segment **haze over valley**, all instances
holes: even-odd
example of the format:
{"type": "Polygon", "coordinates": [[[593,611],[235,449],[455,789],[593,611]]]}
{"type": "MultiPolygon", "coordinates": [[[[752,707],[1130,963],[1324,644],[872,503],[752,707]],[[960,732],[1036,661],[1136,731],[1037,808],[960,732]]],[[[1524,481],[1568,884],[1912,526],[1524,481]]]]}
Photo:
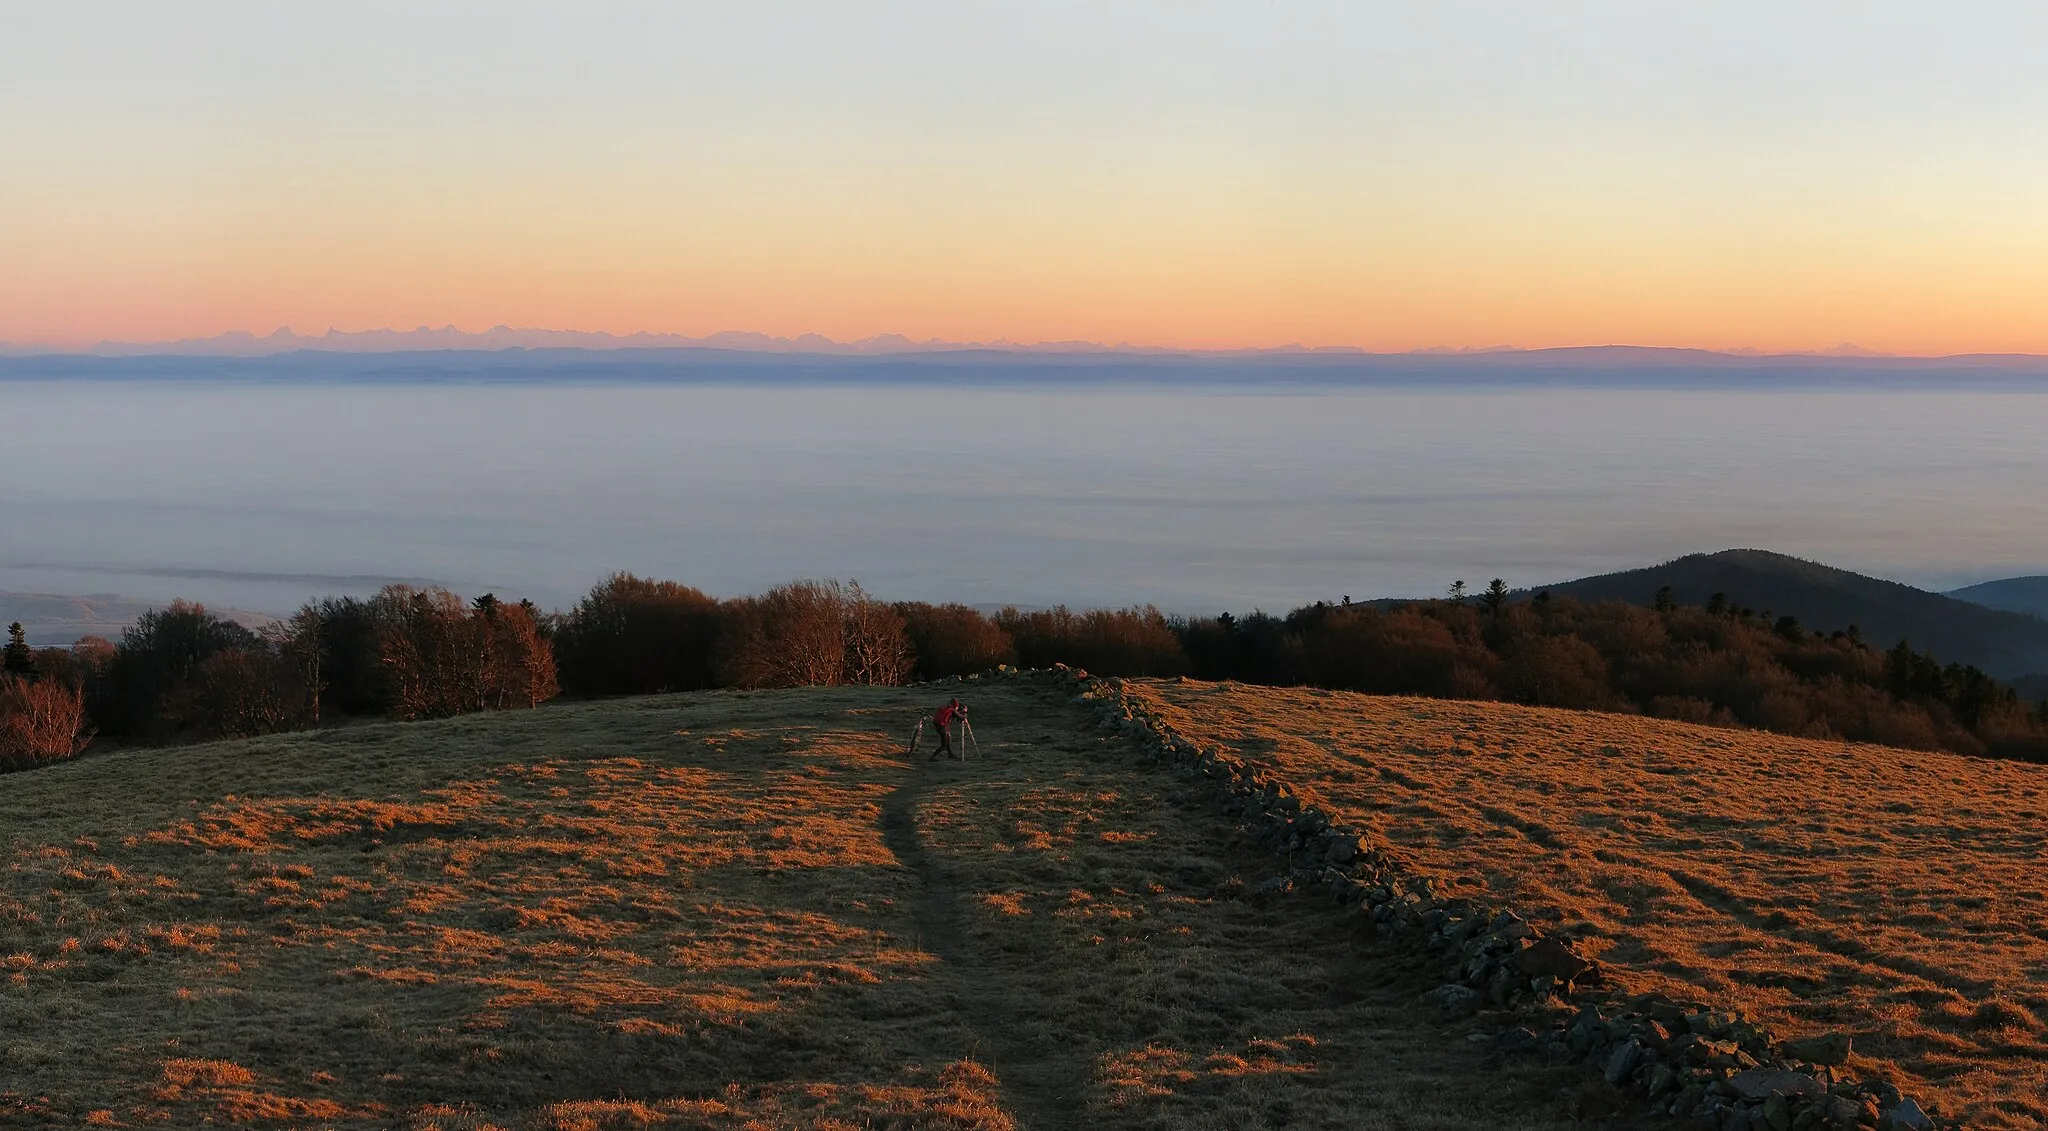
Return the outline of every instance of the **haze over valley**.
{"type": "Polygon", "coordinates": [[[1438,595],[1453,578],[1546,584],[1725,547],[1758,546],[1935,590],[2048,571],[2047,395],[1994,390],[1846,389],[1275,387],[1203,379],[1184,389],[1156,376],[1144,384],[804,379],[792,385],[267,381],[4,381],[0,391],[18,418],[38,420],[9,449],[29,466],[67,469],[0,497],[0,525],[18,533],[0,553],[0,590],[190,600],[281,613],[314,595],[429,582],[565,605],[612,569],[676,577],[715,593],[738,594],[790,576],[853,576],[885,596],[1027,606],[1152,603],[1186,613],[1285,608],[1318,598],[1438,595]]]}

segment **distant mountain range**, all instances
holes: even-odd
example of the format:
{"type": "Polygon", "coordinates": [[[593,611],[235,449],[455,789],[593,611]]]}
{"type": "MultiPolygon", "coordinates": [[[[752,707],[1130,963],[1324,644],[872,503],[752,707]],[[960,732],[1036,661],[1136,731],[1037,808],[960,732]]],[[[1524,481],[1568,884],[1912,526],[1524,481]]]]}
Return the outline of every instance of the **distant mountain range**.
{"type": "Polygon", "coordinates": [[[2048,386],[2048,356],[1987,354],[1932,358],[1807,354],[1760,355],[1625,346],[1378,354],[1346,349],[1182,351],[1075,343],[965,345],[884,337],[843,344],[809,336],[790,340],[743,334],[694,339],[655,335],[621,337],[503,329],[477,335],[446,329],[302,337],[279,334],[140,346],[108,345],[87,353],[0,353],[0,380],[195,380],[275,382],[295,379],[387,383],[821,384],[1010,382],[1039,385],[1138,382],[1175,385],[1234,384],[1551,387],[1845,388],[2040,389],[2048,386]]]}
{"type": "Polygon", "coordinates": [[[1944,661],[1972,664],[2001,679],[2016,680],[2048,672],[2048,619],[1961,595],[1979,590],[2003,594],[2027,589],[2020,583],[2048,579],[2030,578],[1988,583],[1948,596],[1763,550],[1738,549],[1687,556],[1655,566],[1537,587],[1584,600],[1614,599],[1647,606],[1661,587],[1669,585],[1682,605],[1705,605],[1714,593],[1724,593],[1733,604],[1795,617],[1808,629],[1843,630],[1854,624],[1872,647],[1889,648],[1902,639],[1944,661]]]}
{"type": "Polygon", "coordinates": [[[1889,355],[1847,342],[1822,350],[1769,353],[1751,348],[1724,351],[1618,345],[1529,349],[1510,346],[1426,348],[1398,353],[1374,353],[1358,347],[1286,345],[1257,348],[1210,350],[1081,341],[1044,342],[917,340],[893,333],[842,342],[812,332],[791,337],[747,331],[724,331],[696,337],[676,333],[580,331],[498,325],[481,332],[423,325],[409,330],[387,328],[302,335],[285,326],[263,335],[235,330],[212,337],[153,342],[103,341],[86,350],[58,350],[0,343],[0,355],[67,353],[111,357],[162,356],[246,357],[269,356],[305,350],[351,353],[438,351],[711,349],[769,353],[862,356],[971,351],[1035,354],[1103,354],[1195,357],[1302,356],[1474,359],[1543,364],[1595,364],[1604,358],[1629,363],[1750,363],[1786,359],[1826,362],[2004,365],[2025,361],[2048,364],[2048,357],[1982,354],[1938,358],[1889,355]]]}
{"type": "MultiPolygon", "coordinates": [[[[237,330],[211,337],[147,343],[104,341],[86,350],[53,351],[0,344],[0,353],[20,354],[61,352],[110,357],[152,356],[254,357],[308,350],[353,353],[515,349],[544,350],[567,349],[602,351],[693,348],[755,352],[858,356],[981,350],[1030,353],[1182,354],[1190,351],[1157,347],[1077,341],[1022,343],[1007,341],[965,342],[936,339],[915,340],[901,334],[883,334],[844,342],[813,333],[789,337],[746,331],[725,331],[698,337],[672,333],[637,332],[628,334],[498,326],[482,332],[468,332],[448,325],[407,330],[381,329],[353,332],[330,329],[320,335],[302,335],[284,326],[264,336],[237,330]]],[[[1311,347],[1287,345],[1262,349],[1207,351],[1217,355],[1272,353],[1289,354],[1313,353],[1364,354],[1356,347],[1311,347]]],[[[1457,354],[1495,352],[1512,348],[1492,350],[1433,350],[1417,352],[1457,354]]]]}
{"type": "Polygon", "coordinates": [[[2048,576],[2037,575],[1996,580],[1949,591],[1947,596],[1992,608],[2028,614],[2048,619],[2048,576]]]}

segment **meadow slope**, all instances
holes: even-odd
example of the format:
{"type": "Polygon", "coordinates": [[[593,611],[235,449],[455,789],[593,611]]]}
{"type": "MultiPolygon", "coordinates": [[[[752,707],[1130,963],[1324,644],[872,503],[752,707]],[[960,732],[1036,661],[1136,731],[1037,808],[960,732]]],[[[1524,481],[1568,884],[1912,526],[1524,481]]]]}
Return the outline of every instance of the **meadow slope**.
{"type": "Polygon", "coordinates": [[[1018,681],[972,691],[983,759],[933,765],[905,757],[903,740],[932,689],[716,693],[575,704],[429,723],[376,725],[182,749],[127,749],[0,780],[0,1125],[490,1128],[1215,1128],[1550,1128],[1563,1125],[1555,1096],[1584,1082],[1584,1070],[1498,1062],[1457,1022],[1416,1008],[1428,972],[1365,945],[1356,912],[1263,888],[1283,863],[1233,834],[1206,799],[1102,732],[1047,687],[1018,681]]]}
{"type": "Polygon", "coordinates": [[[1231,749],[1290,783],[1304,800],[1353,821],[1456,893],[1483,898],[1584,935],[1623,989],[1732,1002],[1786,1036],[1841,1030],[1855,1035],[1857,1074],[1886,1079],[1981,1128],[2044,1127],[2048,1118],[2048,767],[1720,729],[1631,717],[1476,703],[1177,681],[1129,683],[1144,710],[1195,742],[1231,749]]]}

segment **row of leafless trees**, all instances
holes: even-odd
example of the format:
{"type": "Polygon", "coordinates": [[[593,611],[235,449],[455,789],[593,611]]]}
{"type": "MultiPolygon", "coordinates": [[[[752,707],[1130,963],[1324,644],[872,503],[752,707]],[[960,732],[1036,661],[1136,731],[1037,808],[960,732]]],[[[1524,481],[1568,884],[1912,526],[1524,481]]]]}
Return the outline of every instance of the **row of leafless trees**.
{"type": "Polygon", "coordinates": [[[182,600],[143,615],[115,644],[90,636],[69,649],[9,649],[8,697],[0,697],[1,721],[35,738],[10,739],[0,756],[18,762],[70,756],[92,727],[123,740],[164,741],[259,735],[311,727],[337,717],[371,715],[411,719],[534,706],[565,688],[578,694],[624,694],[720,687],[884,685],[980,671],[1024,658],[1035,665],[1062,659],[1135,675],[1178,670],[1180,650],[1174,627],[1156,610],[1003,612],[993,617],[965,605],[881,601],[854,582],[798,580],[753,596],[719,600],[685,585],[621,573],[605,579],[569,612],[546,615],[527,602],[507,603],[488,595],[467,602],[445,589],[391,586],[366,599],[339,597],[315,601],[260,633],[182,600]]]}
{"type": "Polygon", "coordinates": [[[983,670],[1017,658],[1010,633],[995,620],[965,606],[883,602],[851,582],[798,580],[756,596],[719,600],[677,583],[617,574],[600,584],[570,612],[551,615],[488,595],[467,602],[446,589],[391,586],[366,599],[343,597],[316,601],[259,633],[183,600],[146,613],[115,643],[89,636],[68,649],[10,649],[0,691],[0,765],[13,766],[72,756],[96,728],[112,738],[154,742],[262,735],[312,727],[335,717],[373,715],[413,719],[534,706],[556,695],[563,684],[583,694],[639,693],[720,686],[889,685],[916,678],[983,670]]]}
{"type": "Polygon", "coordinates": [[[75,754],[93,724],[109,735],[151,740],[261,734],[312,726],[340,714],[417,718],[535,706],[562,690],[589,696],[713,688],[898,683],[978,672],[1007,662],[1036,667],[1062,662],[1113,675],[1174,675],[1649,713],[1683,720],[2048,760],[2048,706],[2036,709],[1981,672],[1898,647],[1876,652],[1851,629],[1826,635],[1723,607],[1507,600],[1418,602],[1391,608],[1316,603],[1280,616],[1169,618],[1153,608],[982,612],[966,606],[880,601],[852,582],[796,581],[750,597],[719,600],[688,586],[621,573],[604,580],[569,612],[545,615],[531,605],[393,585],[368,598],[327,598],[259,634],[181,602],[143,616],[116,645],[90,637],[68,650],[9,647],[0,681],[0,765],[21,765],[75,754]]]}
{"type": "Polygon", "coordinates": [[[378,713],[404,719],[538,705],[558,692],[547,618],[529,603],[505,603],[488,595],[467,603],[445,589],[391,586],[365,601],[345,599],[316,602],[259,633],[182,600],[146,613],[115,643],[89,636],[68,649],[42,649],[11,660],[0,680],[0,769],[75,756],[94,728],[124,739],[155,741],[267,735],[318,725],[340,696],[346,713],[378,713]]]}
{"type": "Polygon", "coordinates": [[[1727,602],[1684,608],[1665,593],[1654,606],[1513,598],[1500,582],[1475,600],[1421,601],[1393,607],[1316,603],[1279,616],[1169,618],[1154,608],[980,612],[963,606],[876,602],[855,586],[804,582],[738,601],[719,602],[687,587],[618,575],[563,618],[564,683],[579,693],[622,693],[725,685],[764,686],[935,678],[1011,663],[1035,668],[1061,662],[1112,675],[1172,675],[1629,712],[1802,735],[2048,760],[2048,704],[2031,705],[1980,671],[1897,647],[1885,652],[1868,647],[1851,625],[1824,635],[1789,617],[1757,616],[1727,602]]]}
{"type": "Polygon", "coordinates": [[[555,635],[565,688],[580,694],[631,694],[725,686],[756,687],[883,685],[981,671],[1018,659],[1011,633],[995,620],[968,606],[881,601],[854,582],[800,580],[757,595],[720,601],[688,586],[621,573],[607,579],[555,623],[555,635]]]}

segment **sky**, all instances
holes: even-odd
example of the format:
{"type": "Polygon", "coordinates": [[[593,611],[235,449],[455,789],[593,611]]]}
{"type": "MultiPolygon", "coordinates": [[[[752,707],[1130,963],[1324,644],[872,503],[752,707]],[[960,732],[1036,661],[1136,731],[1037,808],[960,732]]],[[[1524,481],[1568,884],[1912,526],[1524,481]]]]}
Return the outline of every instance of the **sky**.
{"type": "Polygon", "coordinates": [[[1802,351],[1845,343],[1904,354],[2048,349],[2048,67],[2048,7],[2010,3],[1199,3],[206,3],[0,3],[0,342],[65,347],[255,331],[510,325],[582,330],[1119,342],[1214,349],[1294,343],[1391,349],[1615,343],[1802,351]]]}

